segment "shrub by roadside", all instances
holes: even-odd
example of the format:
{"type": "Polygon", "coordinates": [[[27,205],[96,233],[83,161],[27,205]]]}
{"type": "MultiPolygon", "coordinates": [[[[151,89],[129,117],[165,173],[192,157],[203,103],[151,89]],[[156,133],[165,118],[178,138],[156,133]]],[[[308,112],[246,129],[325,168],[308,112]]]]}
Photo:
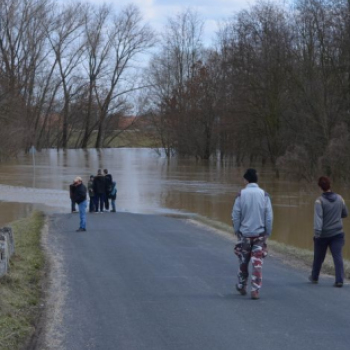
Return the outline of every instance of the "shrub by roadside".
{"type": "Polygon", "coordinates": [[[28,339],[34,332],[35,328],[35,324],[41,309],[40,302],[42,294],[41,283],[41,278],[43,274],[44,261],[44,254],[41,248],[41,232],[44,222],[44,214],[35,211],[30,217],[13,222],[10,226],[12,227],[15,241],[15,255],[11,258],[9,274],[0,279],[0,350],[12,350],[21,349],[28,339]]]}

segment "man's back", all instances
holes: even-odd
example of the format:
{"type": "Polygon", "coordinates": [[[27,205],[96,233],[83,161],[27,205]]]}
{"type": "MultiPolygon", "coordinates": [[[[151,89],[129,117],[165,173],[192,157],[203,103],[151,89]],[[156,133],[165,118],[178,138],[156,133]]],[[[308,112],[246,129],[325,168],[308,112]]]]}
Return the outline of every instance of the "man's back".
{"type": "Polygon", "coordinates": [[[243,236],[252,237],[258,236],[263,233],[269,235],[271,234],[272,218],[272,209],[270,199],[267,193],[263,190],[255,183],[249,183],[238,195],[234,204],[232,216],[235,232],[240,232],[243,236]]]}
{"type": "Polygon", "coordinates": [[[97,194],[102,194],[106,193],[106,180],[104,175],[96,175],[94,179],[94,192],[97,194]]]}

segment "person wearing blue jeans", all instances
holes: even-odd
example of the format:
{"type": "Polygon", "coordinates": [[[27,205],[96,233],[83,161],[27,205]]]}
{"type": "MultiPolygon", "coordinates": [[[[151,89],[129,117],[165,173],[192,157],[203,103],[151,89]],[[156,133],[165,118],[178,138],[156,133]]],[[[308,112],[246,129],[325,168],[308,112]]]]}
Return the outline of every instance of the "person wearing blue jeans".
{"type": "Polygon", "coordinates": [[[80,217],[80,224],[79,229],[75,230],[78,232],[86,231],[86,219],[87,197],[87,190],[85,186],[82,182],[82,181],[81,177],[76,177],[74,181],[75,190],[74,191],[74,201],[78,204],[80,217]]]}
{"type": "Polygon", "coordinates": [[[87,204],[87,200],[84,201],[78,204],[79,208],[80,220],[80,226],[78,230],[76,231],[86,231],[86,214],[87,204]]]}
{"type": "Polygon", "coordinates": [[[309,278],[310,282],[314,283],[318,283],[320,271],[326,255],[327,249],[329,247],[332,255],[335,268],[335,280],[334,287],[343,287],[344,271],[342,253],[342,249],[344,245],[344,235],[342,219],[348,217],[348,210],[344,200],[339,194],[332,192],[331,187],[331,180],[327,177],[323,176],[318,179],[318,186],[323,190],[323,194],[315,201],[314,214],[314,259],[311,274],[309,278]]]}

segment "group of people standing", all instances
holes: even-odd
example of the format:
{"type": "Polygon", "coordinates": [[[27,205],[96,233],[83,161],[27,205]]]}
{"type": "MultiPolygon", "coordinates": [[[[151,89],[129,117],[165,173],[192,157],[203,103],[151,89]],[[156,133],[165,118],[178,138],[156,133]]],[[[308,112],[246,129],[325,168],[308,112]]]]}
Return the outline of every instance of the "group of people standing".
{"type": "Polygon", "coordinates": [[[111,212],[116,212],[116,205],[115,205],[117,194],[117,188],[116,183],[113,179],[112,175],[108,173],[107,169],[103,170],[99,169],[96,176],[91,175],[88,183],[88,191],[90,199],[89,212],[101,212],[109,211],[110,208],[109,201],[111,201],[111,212]]]}
{"type": "MultiPolygon", "coordinates": [[[[272,234],[273,212],[270,197],[258,184],[258,176],[255,169],[248,169],[243,176],[246,187],[237,194],[232,211],[233,228],[239,242],[235,246],[234,252],[238,257],[239,261],[238,282],[235,289],[242,295],[246,295],[249,272],[248,269],[250,261],[252,263],[251,286],[251,299],[259,299],[259,294],[262,283],[262,271],[263,259],[267,254],[267,238],[272,234]]],[[[321,196],[316,199],[314,210],[314,258],[311,275],[309,277],[309,281],[314,284],[318,283],[321,268],[328,248],[331,252],[335,268],[335,278],[334,287],[342,287],[344,278],[342,251],[344,244],[344,233],[342,219],[348,216],[348,210],[344,200],[340,195],[333,192],[331,188],[331,180],[325,176],[321,176],[318,180],[318,185],[323,192],[321,196]]]]}
{"type": "Polygon", "coordinates": [[[76,205],[78,205],[80,217],[80,225],[77,232],[86,231],[86,214],[88,202],[87,199],[87,193],[89,196],[89,212],[101,213],[110,211],[111,212],[116,212],[116,206],[117,188],[116,183],[113,179],[112,175],[108,173],[107,169],[103,170],[99,169],[96,176],[90,175],[87,189],[80,176],[76,177],[70,187],[71,209],[72,213],[77,212],[76,205]],[[111,211],[110,209],[109,200],[111,203],[111,211]]]}

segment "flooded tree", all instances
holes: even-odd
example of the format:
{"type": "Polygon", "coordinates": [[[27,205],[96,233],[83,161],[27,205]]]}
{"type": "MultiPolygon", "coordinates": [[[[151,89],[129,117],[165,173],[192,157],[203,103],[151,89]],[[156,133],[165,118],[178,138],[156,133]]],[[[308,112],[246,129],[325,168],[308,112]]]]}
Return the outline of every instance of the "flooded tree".
{"type": "Polygon", "coordinates": [[[191,142],[194,136],[193,132],[195,128],[193,115],[190,110],[190,95],[195,91],[189,91],[191,85],[190,80],[196,76],[197,72],[196,66],[201,58],[202,52],[202,33],[203,23],[196,13],[189,9],[168,19],[161,41],[159,53],[155,54],[151,61],[150,68],[147,74],[148,85],[151,86],[150,93],[151,106],[157,133],[162,143],[168,151],[166,155],[171,156],[170,149],[174,149],[179,154],[183,156],[192,155],[195,151],[191,142]]]}
{"type": "Polygon", "coordinates": [[[7,107],[1,110],[8,120],[26,130],[25,136],[18,139],[18,149],[28,148],[33,144],[38,147],[50,147],[65,148],[73,146],[87,147],[92,134],[96,131],[95,147],[102,147],[111,118],[119,113],[125,113],[131,107],[127,95],[138,87],[133,76],[126,74],[134,69],[132,65],[134,58],[154,45],[154,34],[148,25],[143,22],[141,12],[134,6],[128,6],[117,12],[110,6],[104,5],[98,7],[87,3],[83,4],[76,2],[66,5],[60,5],[48,0],[5,0],[0,3],[0,104],[7,107]],[[80,105],[80,114],[75,110],[80,105]]]}
{"type": "Polygon", "coordinates": [[[6,135],[12,135],[1,139],[8,138],[2,150],[3,154],[10,153],[22,148],[28,148],[31,144],[37,128],[38,104],[38,95],[37,86],[45,61],[45,48],[46,36],[41,24],[46,20],[49,2],[45,0],[31,1],[5,0],[0,2],[0,100],[2,120],[2,130],[6,130],[6,135]]]}
{"type": "Polygon", "coordinates": [[[60,114],[62,118],[62,131],[61,138],[57,143],[57,147],[67,148],[68,143],[69,121],[71,114],[71,110],[72,99],[81,88],[81,78],[79,78],[79,68],[84,50],[84,47],[80,39],[83,34],[83,24],[87,7],[78,3],[69,5],[59,8],[59,12],[53,14],[52,20],[47,30],[48,40],[55,57],[55,63],[60,80],[63,100],[62,107],[60,114]]]}
{"type": "Polygon", "coordinates": [[[99,8],[97,13],[91,13],[91,20],[87,22],[85,35],[86,59],[87,64],[85,72],[88,76],[88,113],[86,117],[85,130],[81,145],[85,148],[92,133],[95,128],[97,132],[95,147],[98,148],[103,147],[105,136],[105,132],[110,118],[127,108],[126,94],[138,88],[134,79],[127,80],[127,73],[132,69],[132,61],[140,54],[153,46],[155,37],[153,32],[148,25],[143,23],[140,11],[134,6],[127,6],[118,14],[114,15],[108,7],[104,5],[99,8]],[[94,102],[98,107],[98,117],[93,123],[91,113],[91,107],[94,102]]]}

